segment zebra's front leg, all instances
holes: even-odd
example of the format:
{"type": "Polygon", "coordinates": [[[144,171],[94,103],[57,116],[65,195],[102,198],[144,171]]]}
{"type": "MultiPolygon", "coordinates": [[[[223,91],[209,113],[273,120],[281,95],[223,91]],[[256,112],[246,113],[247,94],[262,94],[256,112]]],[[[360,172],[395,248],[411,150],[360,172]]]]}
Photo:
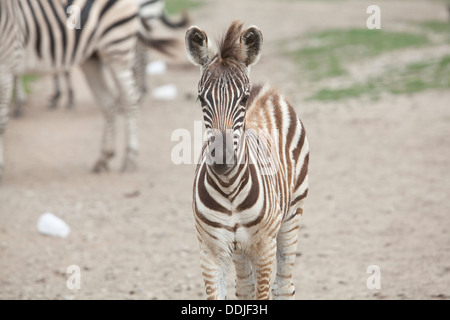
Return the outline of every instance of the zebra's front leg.
{"type": "Polygon", "coordinates": [[[208,300],[225,300],[227,293],[228,277],[229,265],[231,261],[231,257],[225,256],[219,256],[215,254],[206,246],[200,243],[200,261],[203,279],[208,300]]]}
{"type": "Polygon", "coordinates": [[[272,291],[273,298],[278,300],[283,299],[295,299],[295,289],[292,278],[293,278],[293,270],[296,257],[298,237],[300,221],[302,210],[300,207],[296,209],[296,213],[289,219],[282,223],[277,239],[277,272],[272,291]]]}
{"type": "Polygon", "coordinates": [[[102,149],[100,157],[95,164],[92,171],[95,173],[100,173],[109,170],[109,161],[115,154],[115,132],[116,122],[117,104],[118,96],[113,94],[115,92],[111,87],[111,85],[107,78],[108,76],[107,71],[98,59],[92,58],[85,63],[82,67],[84,73],[93,93],[101,107],[105,118],[105,124],[103,130],[103,134],[101,148],[102,149]]]}
{"type": "Polygon", "coordinates": [[[126,63],[113,63],[111,66],[116,83],[120,90],[121,100],[125,105],[124,110],[126,126],[126,151],[122,169],[123,172],[131,172],[136,170],[137,166],[138,147],[137,123],[139,94],[136,85],[133,72],[131,67],[128,67],[126,63]]]}
{"type": "Polygon", "coordinates": [[[236,250],[233,257],[233,261],[235,266],[236,274],[236,297],[241,300],[251,300],[255,299],[256,293],[255,285],[254,276],[251,264],[248,258],[242,251],[237,252],[236,250]]]}
{"type": "Polygon", "coordinates": [[[270,290],[271,286],[272,274],[274,266],[276,253],[276,239],[261,239],[260,243],[255,245],[253,251],[253,255],[251,259],[256,280],[256,300],[270,300],[270,290]]]}

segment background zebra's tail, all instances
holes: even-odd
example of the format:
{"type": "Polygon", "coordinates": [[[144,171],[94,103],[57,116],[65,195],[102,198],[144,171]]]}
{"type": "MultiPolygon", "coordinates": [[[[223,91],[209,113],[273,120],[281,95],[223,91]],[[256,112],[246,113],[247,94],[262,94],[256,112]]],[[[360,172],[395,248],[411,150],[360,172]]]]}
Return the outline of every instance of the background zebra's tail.
{"type": "Polygon", "coordinates": [[[176,47],[180,43],[178,39],[172,38],[154,38],[152,35],[152,28],[146,19],[141,18],[141,27],[139,31],[138,37],[139,41],[148,47],[156,50],[162,53],[170,56],[174,56],[173,52],[170,51],[170,49],[176,47]]]}

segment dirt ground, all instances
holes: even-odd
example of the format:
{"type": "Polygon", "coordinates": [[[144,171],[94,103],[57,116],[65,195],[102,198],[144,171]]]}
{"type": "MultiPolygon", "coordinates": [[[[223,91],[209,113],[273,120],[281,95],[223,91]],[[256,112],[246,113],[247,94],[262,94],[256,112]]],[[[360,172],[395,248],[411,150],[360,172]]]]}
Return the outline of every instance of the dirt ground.
{"type": "MultiPolygon", "coordinates": [[[[303,217],[294,277],[298,299],[450,299],[450,90],[431,90],[411,95],[385,96],[376,101],[362,99],[328,103],[304,101],[308,93],[297,89],[295,67],[278,49],[280,39],[299,39],[306,32],[323,28],[365,27],[368,1],[278,1],[262,0],[228,1],[214,0],[190,13],[193,23],[204,29],[212,39],[219,36],[236,17],[248,25],[255,24],[263,31],[265,43],[262,59],[252,70],[252,81],[268,81],[282,90],[293,104],[306,127],[311,149],[310,168],[310,190],[303,217]],[[368,267],[379,266],[381,289],[368,289],[368,267]]],[[[195,165],[175,165],[171,159],[172,148],[178,143],[170,140],[174,130],[182,128],[194,133],[194,121],[202,120],[201,109],[195,101],[199,70],[188,63],[182,45],[176,58],[168,60],[168,73],[150,78],[151,88],[171,83],[178,87],[177,99],[169,101],[156,100],[149,96],[142,106],[140,118],[140,167],[136,173],[122,174],[118,171],[122,162],[124,129],[120,120],[118,129],[117,156],[112,163],[110,173],[95,175],[89,172],[98,155],[103,121],[101,113],[79,73],[75,73],[77,108],[71,112],[62,108],[52,112],[46,108],[53,84],[45,78],[35,85],[37,89],[29,98],[25,118],[10,120],[5,140],[6,169],[0,191],[0,299],[205,299],[199,264],[199,253],[191,207],[192,189],[195,165]],[[36,227],[38,219],[44,212],[51,212],[65,220],[71,228],[71,234],[64,240],[39,234],[36,227]],[[72,265],[79,266],[81,273],[80,290],[69,290],[67,268],[72,265]]],[[[433,19],[446,21],[448,15],[438,1],[382,1],[378,3],[382,10],[382,28],[401,28],[403,22],[433,19]]],[[[183,42],[183,30],[174,34],[183,42]]],[[[234,291],[231,287],[229,299],[234,299],[234,291]]]]}

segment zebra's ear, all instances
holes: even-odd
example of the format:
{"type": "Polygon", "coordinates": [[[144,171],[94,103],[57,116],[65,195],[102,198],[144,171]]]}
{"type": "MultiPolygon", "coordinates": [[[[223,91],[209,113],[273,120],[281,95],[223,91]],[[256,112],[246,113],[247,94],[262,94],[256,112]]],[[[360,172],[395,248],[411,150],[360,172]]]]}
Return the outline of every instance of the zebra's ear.
{"type": "Polygon", "coordinates": [[[243,62],[248,66],[251,66],[257,63],[261,55],[262,50],[263,38],[262,32],[255,26],[251,26],[245,30],[242,34],[240,38],[242,53],[244,60],[243,62]]]}
{"type": "Polygon", "coordinates": [[[209,62],[208,42],[208,38],[205,32],[195,26],[191,26],[188,30],[185,37],[185,42],[189,60],[195,65],[199,66],[203,66],[209,62]]]}

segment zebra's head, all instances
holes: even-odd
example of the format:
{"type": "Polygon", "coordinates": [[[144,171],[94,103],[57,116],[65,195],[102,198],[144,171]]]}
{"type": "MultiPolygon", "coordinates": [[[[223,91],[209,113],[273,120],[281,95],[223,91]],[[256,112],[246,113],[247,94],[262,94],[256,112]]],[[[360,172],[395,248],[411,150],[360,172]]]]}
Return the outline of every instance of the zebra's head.
{"type": "Polygon", "coordinates": [[[201,102],[204,120],[208,136],[208,143],[207,162],[216,174],[225,174],[231,171],[236,164],[244,132],[247,101],[250,93],[250,84],[249,79],[250,67],[258,61],[261,55],[263,39],[261,31],[253,25],[242,32],[243,24],[234,20],[223,39],[219,44],[219,52],[211,56],[208,49],[208,38],[205,32],[194,26],[188,29],[186,36],[186,46],[189,59],[194,64],[201,67],[201,77],[198,88],[198,98],[201,102]]]}

